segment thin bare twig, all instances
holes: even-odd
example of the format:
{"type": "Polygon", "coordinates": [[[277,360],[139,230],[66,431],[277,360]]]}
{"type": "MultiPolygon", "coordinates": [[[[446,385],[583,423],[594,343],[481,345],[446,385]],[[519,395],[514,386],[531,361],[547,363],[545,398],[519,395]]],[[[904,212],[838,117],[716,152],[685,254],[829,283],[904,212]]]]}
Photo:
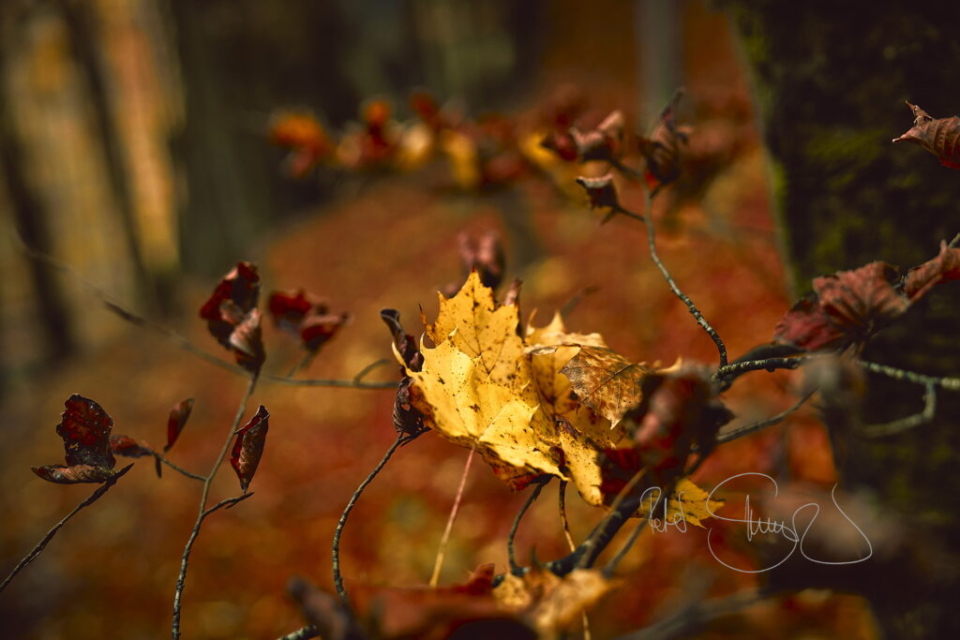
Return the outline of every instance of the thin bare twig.
{"type": "Polygon", "coordinates": [[[10,582],[40,554],[63,526],[81,510],[97,501],[101,497],[125,474],[129,471],[133,464],[129,464],[109,478],[86,499],[82,502],[52,528],[47,533],[33,549],[22,559],[0,585],[0,594],[10,582]]]}
{"type": "Polygon", "coordinates": [[[339,520],[334,534],[332,546],[332,565],[334,585],[339,596],[344,605],[349,607],[349,600],[344,587],[340,565],[340,541],[343,530],[350,513],[365,489],[377,476],[399,447],[410,439],[405,433],[398,433],[397,439],[391,445],[380,461],[352,495],[339,520]]]}
{"type": "Polygon", "coordinates": [[[935,385],[951,391],[960,391],[960,378],[946,377],[937,377],[922,374],[889,366],[866,361],[858,360],[858,364],[871,372],[881,374],[899,380],[903,380],[922,385],[935,385]]]}
{"type": "Polygon", "coordinates": [[[661,273],[671,290],[687,307],[691,314],[716,345],[719,355],[719,366],[722,368],[727,365],[727,352],[725,344],[716,331],[704,317],[694,303],[679,287],[657,253],[655,237],[655,229],[652,217],[652,208],[653,200],[659,191],[659,187],[647,193],[646,205],[647,215],[643,218],[647,229],[648,245],[651,258],[661,273]]]}
{"type": "Polygon", "coordinates": [[[602,575],[607,578],[611,577],[616,568],[632,547],[656,512],[662,503],[669,504],[669,496],[673,494],[676,488],[677,480],[674,480],[666,491],[661,487],[654,487],[658,494],[656,499],[647,513],[646,517],[643,517],[631,533],[626,542],[617,553],[602,569],[602,575]]]}
{"type": "Polygon", "coordinates": [[[766,428],[777,424],[801,407],[818,390],[814,389],[805,395],[796,403],[787,409],[768,418],[746,425],[734,428],[722,433],[718,434],[716,440],[719,445],[756,432],[766,428]]]}
{"type": "MultiPolygon", "coordinates": [[[[378,368],[391,363],[393,361],[383,358],[385,359],[380,359],[366,366],[352,378],[353,383],[358,383],[371,372],[378,368]]],[[[397,386],[395,382],[393,386],[397,386]]]]}
{"type": "Polygon", "coordinates": [[[462,473],[460,482],[453,505],[450,512],[448,519],[438,550],[432,575],[429,583],[431,588],[437,587],[442,566],[454,522],[458,513],[466,481],[474,456],[476,450],[474,446],[470,451],[462,473]]]}
{"type": "Polygon", "coordinates": [[[206,505],[213,479],[216,475],[226,456],[234,436],[246,411],[247,405],[259,378],[255,373],[250,376],[250,381],[240,402],[233,422],[216,460],[209,473],[204,479],[198,515],[190,536],[185,546],[181,561],[181,567],[174,596],[172,626],[172,638],[176,640],[180,637],[180,621],[182,593],[184,589],[190,554],[194,543],[199,534],[204,519],[211,513],[232,501],[236,502],[240,499],[225,500],[207,512],[206,505]]]}
{"type": "Polygon", "coordinates": [[[765,370],[769,372],[780,369],[795,369],[809,360],[813,356],[806,355],[802,356],[778,357],[732,363],[724,365],[718,368],[713,377],[716,381],[725,377],[736,374],[741,374],[750,371],[761,370],[765,370]]]}
{"type": "Polygon", "coordinates": [[[508,552],[508,561],[513,575],[519,576],[523,576],[523,568],[516,563],[514,542],[522,517],[539,496],[544,487],[548,484],[551,478],[546,479],[537,483],[534,489],[528,497],[515,518],[508,536],[507,544],[508,552]]]}
{"type": "Polygon", "coordinates": [[[924,401],[924,407],[921,412],[896,420],[882,424],[862,426],[859,430],[864,437],[874,438],[897,434],[902,432],[930,422],[934,419],[937,407],[936,394],[936,388],[933,383],[929,383],[925,386],[924,401]]]}
{"type": "Polygon", "coordinates": [[[153,452],[155,459],[183,475],[189,478],[201,481],[205,481],[206,477],[186,470],[171,462],[162,455],[156,452],[153,452]]]}

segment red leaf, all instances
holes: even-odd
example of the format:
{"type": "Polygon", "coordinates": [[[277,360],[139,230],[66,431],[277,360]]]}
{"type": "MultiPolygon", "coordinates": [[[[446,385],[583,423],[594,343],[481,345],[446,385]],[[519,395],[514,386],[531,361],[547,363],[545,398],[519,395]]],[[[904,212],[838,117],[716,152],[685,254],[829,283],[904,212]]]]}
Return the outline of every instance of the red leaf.
{"type": "Polygon", "coordinates": [[[194,398],[188,398],[180,402],[171,409],[168,421],[167,430],[167,443],[163,451],[166,452],[174,445],[185,426],[191,414],[194,403],[194,398]]]}
{"type": "Polygon", "coordinates": [[[112,435],[110,438],[110,448],[113,453],[120,456],[136,458],[147,456],[153,456],[154,452],[150,446],[145,443],[139,442],[128,436],[124,435],[112,435]]]}
{"type": "Polygon", "coordinates": [[[609,162],[614,161],[622,155],[625,125],[623,113],[616,109],[608,115],[594,130],[584,133],[574,127],[570,127],[570,135],[576,148],[579,161],[583,162],[596,160],[609,162]]]}
{"type": "Polygon", "coordinates": [[[578,177],[576,181],[586,192],[588,199],[589,205],[591,209],[602,208],[609,208],[615,211],[620,210],[620,205],[617,192],[612,172],[602,176],[593,178],[587,177],[578,177]]]}
{"type": "Polygon", "coordinates": [[[210,299],[201,307],[200,317],[207,320],[210,333],[224,346],[233,351],[238,364],[253,372],[258,371],[265,358],[262,342],[260,336],[260,315],[256,308],[259,294],[259,277],[255,264],[241,261],[218,285],[210,299]]]}
{"type": "Polygon", "coordinates": [[[230,461],[239,478],[242,491],[246,492],[247,488],[252,480],[261,459],[269,426],[268,422],[269,414],[262,404],[253,418],[243,427],[236,432],[237,437],[232,450],[230,461]]]}
{"type": "Polygon", "coordinates": [[[781,319],[774,330],[774,341],[779,343],[790,344],[807,351],[814,351],[843,346],[847,341],[846,333],[821,309],[815,296],[799,300],[781,319]]]}
{"type": "Polygon", "coordinates": [[[274,116],[270,125],[270,140],[273,144],[291,149],[291,153],[284,162],[287,173],[296,178],[302,177],[315,166],[332,155],[334,150],[334,145],[323,128],[313,115],[308,113],[281,112],[274,116]]]}
{"type": "Polygon", "coordinates": [[[66,400],[61,422],[57,425],[56,430],[64,442],[67,466],[53,465],[32,468],[37,475],[49,481],[61,483],[92,482],[103,482],[114,474],[115,459],[111,451],[110,436],[113,423],[112,418],[93,400],[75,394],[66,400]]]}
{"type": "Polygon", "coordinates": [[[874,262],[854,270],[838,272],[834,275],[817,278],[813,280],[814,298],[800,301],[781,319],[775,330],[774,341],[792,344],[810,351],[831,348],[843,348],[852,343],[863,344],[878,330],[907,311],[911,301],[896,291],[891,283],[897,273],[893,267],[883,262],[874,262]]]}
{"type": "Polygon", "coordinates": [[[351,318],[350,313],[331,314],[326,300],[300,290],[296,292],[275,292],[271,295],[268,306],[276,325],[282,330],[300,336],[306,350],[316,352],[327,342],[334,337],[351,318]]]}
{"type": "Polygon", "coordinates": [[[956,116],[948,118],[934,119],[921,108],[908,102],[907,103],[914,115],[914,126],[900,137],[893,139],[894,143],[906,141],[915,143],[937,156],[942,165],[960,170],[960,119],[956,116]]]}
{"type": "Polygon", "coordinates": [[[464,273],[466,278],[474,269],[478,271],[483,285],[492,289],[496,289],[502,281],[505,268],[505,258],[503,249],[497,234],[492,231],[487,231],[478,238],[462,232],[458,235],[458,245],[464,273]]]}
{"type": "Polygon", "coordinates": [[[943,282],[960,279],[960,248],[950,248],[946,242],[941,242],[940,255],[916,267],[911,268],[907,273],[904,279],[903,288],[904,294],[914,301],[922,297],[934,286],[943,282]]]}

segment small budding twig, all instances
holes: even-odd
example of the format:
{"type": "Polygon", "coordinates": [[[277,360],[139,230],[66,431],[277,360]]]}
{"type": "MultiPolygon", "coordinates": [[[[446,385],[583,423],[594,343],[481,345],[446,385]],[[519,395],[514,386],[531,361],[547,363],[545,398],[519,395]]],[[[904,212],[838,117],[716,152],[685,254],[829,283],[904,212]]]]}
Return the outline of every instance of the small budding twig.
{"type": "Polygon", "coordinates": [[[525,570],[516,562],[514,541],[522,518],[526,512],[536,500],[545,486],[553,479],[549,477],[545,480],[538,482],[516,516],[510,530],[507,541],[508,559],[512,574],[516,576],[522,576],[525,570]]]}
{"type": "Polygon", "coordinates": [[[399,447],[410,440],[410,436],[403,433],[398,433],[397,437],[377,465],[354,492],[344,510],[338,522],[334,535],[332,545],[332,566],[334,585],[338,595],[345,606],[349,607],[349,599],[343,585],[340,563],[340,541],[342,533],[349,515],[365,489],[381,471],[399,447]]]}
{"type": "Polygon", "coordinates": [[[243,417],[258,380],[258,376],[255,372],[250,377],[249,383],[238,407],[236,415],[219,454],[209,473],[204,479],[198,515],[182,555],[180,572],[178,578],[174,597],[172,627],[172,634],[173,640],[178,640],[180,636],[181,603],[191,551],[194,543],[198,536],[203,522],[207,516],[224,506],[238,502],[253,494],[245,494],[239,498],[225,500],[209,510],[205,510],[212,483],[229,450],[231,443],[243,417]]]}
{"type": "Polygon", "coordinates": [[[431,588],[436,588],[438,584],[440,574],[455,519],[459,511],[463,493],[468,475],[476,450],[475,446],[470,451],[462,473],[460,482],[453,505],[450,512],[446,526],[439,545],[434,567],[432,575],[429,584],[431,588]]]}
{"type": "Polygon", "coordinates": [[[88,497],[48,531],[40,541],[16,566],[0,585],[0,594],[10,584],[12,580],[38,556],[66,523],[84,508],[94,503],[108,491],[122,476],[126,474],[133,465],[131,463],[109,478],[88,497]]]}
{"type": "Polygon", "coordinates": [[[655,229],[652,217],[652,206],[654,197],[659,193],[659,187],[647,193],[646,204],[647,215],[643,217],[647,230],[648,245],[651,258],[660,271],[671,290],[687,307],[692,316],[714,342],[719,354],[719,366],[722,368],[727,365],[727,352],[725,344],[716,331],[704,317],[694,303],[679,287],[657,253],[655,237],[655,229]]]}

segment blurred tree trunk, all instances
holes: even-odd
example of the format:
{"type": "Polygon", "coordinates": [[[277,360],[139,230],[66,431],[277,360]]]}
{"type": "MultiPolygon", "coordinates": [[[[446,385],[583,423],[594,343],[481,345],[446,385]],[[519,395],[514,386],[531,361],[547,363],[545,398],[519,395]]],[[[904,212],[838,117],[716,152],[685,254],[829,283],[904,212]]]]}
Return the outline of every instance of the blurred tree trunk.
{"type": "MultiPolygon", "coordinates": [[[[783,3],[766,0],[730,0],[725,3],[741,33],[744,52],[753,68],[767,142],[773,159],[773,179],[788,256],[799,294],[810,290],[810,278],[880,260],[906,268],[935,256],[941,239],[949,240],[960,231],[960,172],[942,167],[932,155],[913,145],[894,146],[889,141],[912,127],[913,117],[903,100],[918,104],[935,117],[948,117],[960,110],[957,88],[960,75],[960,12],[955,2],[879,3],[858,0],[842,3],[815,0],[783,3]]],[[[948,561],[931,571],[943,598],[920,601],[917,589],[903,583],[897,603],[872,600],[883,627],[890,637],[960,637],[960,618],[952,608],[959,595],[957,542],[960,538],[955,495],[946,495],[960,486],[960,431],[956,422],[960,407],[957,393],[940,392],[937,420],[899,435],[871,441],[849,437],[848,454],[838,470],[847,488],[869,487],[910,525],[931,533],[951,548],[948,561]]],[[[933,292],[898,325],[878,335],[863,357],[933,375],[960,375],[960,341],[956,337],[960,299],[957,285],[946,285],[933,292]]],[[[871,377],[864,419],[877,424],[920,410],[922,387],[871,377]]]]}

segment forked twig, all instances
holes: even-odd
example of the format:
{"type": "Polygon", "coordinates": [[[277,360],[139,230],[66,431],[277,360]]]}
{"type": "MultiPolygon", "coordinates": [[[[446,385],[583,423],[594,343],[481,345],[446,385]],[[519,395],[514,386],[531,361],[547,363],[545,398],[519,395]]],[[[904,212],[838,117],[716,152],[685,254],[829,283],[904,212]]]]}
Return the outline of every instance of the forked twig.
{"type": "Polygon", "coordinates": [[[797,402],[786,410],[765,419],[750,424],[735,428],[719,434],[716,439],[717,444],[725,443],[756,432],[766,428],[777,424],[797,410],[817,392],[816,388],[805,395],[797,402]]]}
{"type": "Polygon", "coordinates": [[[209,473],[204,479],[203,487],[199,507],[199,512],[190,536],[185,546],[181,561],[181,566],[174,597],[172,627],[172,638],[176,640],[180,637],[180,625],[182,593],[184,589],[190,554],[194,543],[199,534],[203,522],[206,517],[220,508],[228,504],[235,503],[251,494],[246,494],[240,498],[225,500],[209,510],[205,510],[212,482],[227,455],[230,445],[243,417],[250,398],[257,384],[258,377],[255,373],[250,376],[249,383],[238,407],[236,415],[219,454],[209,473]]]}
{"type": "Polygon", "coordinates": [[[36,546],[22,559],[0,585],[0,594],[10,582],[40,554],[63,526],[81,510],[97,501],[101,497],[125,474],[129,471],[133,464],[129,464],[109,478],[86,499],[49,530],[36,546]]]}
{"type": "Polygon", "coordinates": [[[470,451],[462,473],[460,482],[453,505],[450,512],[446,526],[439,545],[434,567],[432,575],[429,584],[431,588],[436,588],[438,584],[440,573],[454,523],[459,510],[466,481],[476,450],[475,446],[470,451]]]}

